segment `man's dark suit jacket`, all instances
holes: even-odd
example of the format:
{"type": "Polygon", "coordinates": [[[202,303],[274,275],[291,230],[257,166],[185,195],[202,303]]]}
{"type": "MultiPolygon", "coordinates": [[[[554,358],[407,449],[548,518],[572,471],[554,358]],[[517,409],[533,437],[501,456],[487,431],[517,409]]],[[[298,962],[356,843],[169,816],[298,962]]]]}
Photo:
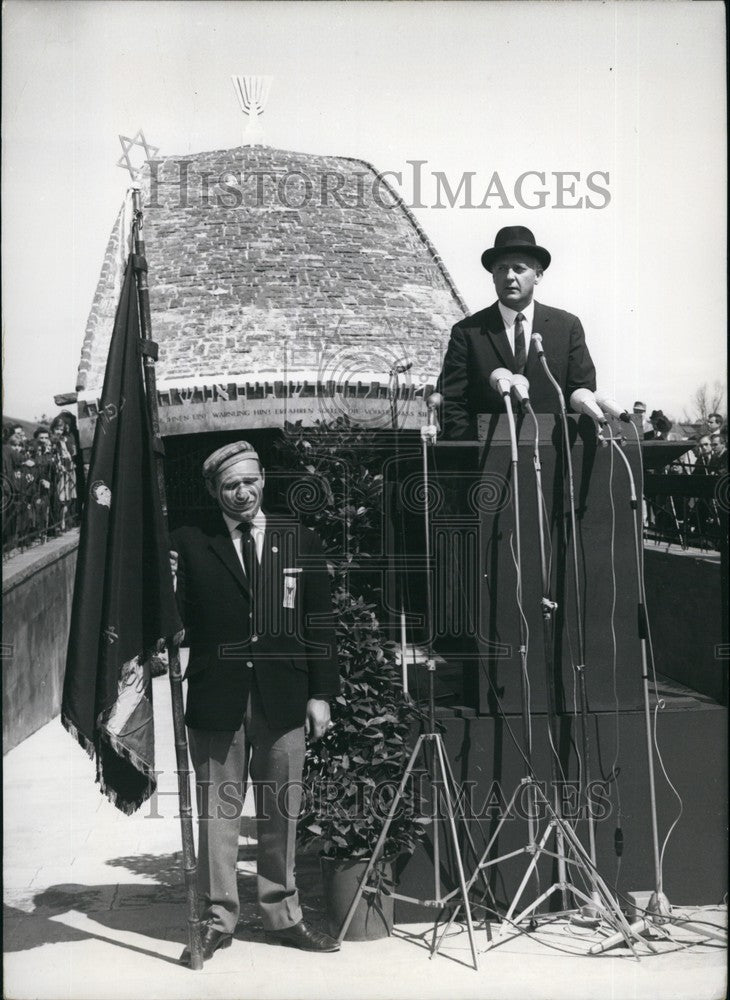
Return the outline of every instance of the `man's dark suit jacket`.
{"type": "Polygon", "coordinates": [[[327,698],[339,692],[339,674],[329,576],[320,540],[315,533],[291,521],[268,515],[255,602],[223,518],[219,513],[202,526],[184,526],[172,533],[172,546],[178,553],[177,597],[190,655],[186,675],[188,690],[185,720],[190,728],[226,731],[238,730],[243,720],[252,677],[254,673],[269,727],[289,729],[304,725],[308,698],[327,698]],[[291,583],[294,579],[296,588],[292,599],[291,583]]]}
{"type": "MultiPolygon", "coordinates": [[[[476,438],[476,417],[478,413],[504,412],[504,404],[501,395],[489,386],[489,377],[496,368],[503,367],[513,372],[517,370],[497,302],[459,322],[453,328],[436,390],[444,396],[442,422],[445,438],[456,440],[476,438]]],[[[576,389],[583,387],[596,391],[595,370],[579,319],[567,312],[535,302],[532,331],[542,335],[546,361],[551,372],[561,387],[568,406],[570,394],[576,389]]],[[[544,371],[534,345],[530,342],[524,374],[530,384],[530,399],[536,413],[559,413],[558,398],[544,371]]]]}

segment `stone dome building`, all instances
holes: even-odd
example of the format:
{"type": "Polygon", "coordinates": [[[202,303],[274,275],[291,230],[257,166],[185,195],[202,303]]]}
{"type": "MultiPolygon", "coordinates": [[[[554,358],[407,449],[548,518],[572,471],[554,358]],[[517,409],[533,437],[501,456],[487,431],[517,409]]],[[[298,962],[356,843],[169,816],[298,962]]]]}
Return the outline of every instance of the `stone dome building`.
{"type": "MultiPolygon", "coordinates": [[[[424,399],[432,390],[451,327],[467,310],[436,250],[407,207],[373,166],[361,160],[288,152],[265,146],[244,147],[150,161],[142,185],[153,338],[159,345],[158,384],[162,436],[212,431],[281,427],[286,420],[309,422],[344,414],[371,428],[391,426],[395,409],[400,427],[418,427],[425,417],[424,399]]],[[[82,444],[91,443],[126,252],[125,226],[129,213],[122,209],[112,232],[88,322],[78,373],[77,396],[82,444]]]]}

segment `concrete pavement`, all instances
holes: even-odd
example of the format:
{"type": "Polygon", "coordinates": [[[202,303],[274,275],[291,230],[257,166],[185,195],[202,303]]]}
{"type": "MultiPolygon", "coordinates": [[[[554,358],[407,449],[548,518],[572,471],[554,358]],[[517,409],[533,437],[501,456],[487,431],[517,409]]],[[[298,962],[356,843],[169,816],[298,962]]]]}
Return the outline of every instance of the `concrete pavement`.
{"type": "MultiPolygon", "coordinates": [[[[94,782],[94,765],[55,719],[4,756],[4,996],[72,1000],[187,998],[364,998],[480,998],[522,1000],[544,998],[634,1000],[701,1000],[726,996],[726,954],[724,946],[684,929],[673,929],[668,940],[655,940],[656,955],[640,944],[638,962],[624,947],[595,958],[585,954],[594,937],[563,922],[541,927],[536,935],[522,935],[486,952],[486,930],[479,929],[480,972],[470,969],[467,934],[459,927],[450,935],[442,954],[430,961],[426,947],[429,928],[417,925],[399,926],[389,940],[344,944],[340,953],[318,957],[266,945],[255,907],[255,826],[250,817],[243,820],[238,867],[243,914],[231,949],[218,953],[202,972],[194,973],[176,963],[185,942],[184,899],[180,868],[180,841],[167,677],[155,680],[159,795],[132,817],[123,816],[101,796],[94,782]]],[[[298,879],[307,919],[322,927],[321,884],[317,859],[305,856],[298,861],[298,879]]],[[[725,908],[705,907],[691,911],[695,919],[725,927],[725,908]]]]}

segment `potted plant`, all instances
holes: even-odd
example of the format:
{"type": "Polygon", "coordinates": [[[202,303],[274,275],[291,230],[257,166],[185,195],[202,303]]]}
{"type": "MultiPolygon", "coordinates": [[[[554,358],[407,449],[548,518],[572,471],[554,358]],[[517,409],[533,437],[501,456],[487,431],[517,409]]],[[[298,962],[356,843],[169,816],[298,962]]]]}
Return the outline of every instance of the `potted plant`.
{"type": "MultiPolygon", "coordinates": [[[[388,640],[381,623],[380,574],[367,571],[380,539],[383,513],[383,478],[378,469],[382,460],[371,434],[353,429],[344,419],[308,430],[290,424],[280,450],[287,467],[313,478],[320,491],[320,501],[299,515],[318,531],[327,551],[331,569],[342,687],[332,706],[332,726],[323,739],[308,748],[304,774],[305,796],[299,827],[299,846],[320,849],[330,932],[339,934],[412,752],[412,733],[422,713],[403,695],[399,671],[395,663],[395,644],[388,640]]],[[[375,874],[377,894],[365,893],[347,933],[348,940],[372,939],[390,934],[393,917],[393,864],[400,856],[412,853],[425,829],[417,790],[409,783],[391,824],[375,874]]]]}

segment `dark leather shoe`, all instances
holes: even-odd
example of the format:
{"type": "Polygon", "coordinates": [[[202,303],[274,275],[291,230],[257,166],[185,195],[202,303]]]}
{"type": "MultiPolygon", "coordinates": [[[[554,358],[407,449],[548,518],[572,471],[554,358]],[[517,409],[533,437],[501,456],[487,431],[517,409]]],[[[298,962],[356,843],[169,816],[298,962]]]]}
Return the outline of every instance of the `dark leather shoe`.
{"type": "Polygon", "coordinates": [[[340,943],[328,935],[307,926],[303,920],[297,924],[281,930],[272,930],[266,931],[266,939],[268,943],[297,948],[304,951],[324,953],[340,951],[340,943]]]}
{"type": "MultiPolygon", "coordinates": [[[[232,935],[214,928],[209,925],[204,925],[201,936],[202,942],[203,959],[205,962],[209,961],[217,950],[226,948],[231,945],[232,935]]],[[[179,960],[181,964],[189,965],[191,958],[189,947],[186,947],[183,952],[179,960]]]]}

